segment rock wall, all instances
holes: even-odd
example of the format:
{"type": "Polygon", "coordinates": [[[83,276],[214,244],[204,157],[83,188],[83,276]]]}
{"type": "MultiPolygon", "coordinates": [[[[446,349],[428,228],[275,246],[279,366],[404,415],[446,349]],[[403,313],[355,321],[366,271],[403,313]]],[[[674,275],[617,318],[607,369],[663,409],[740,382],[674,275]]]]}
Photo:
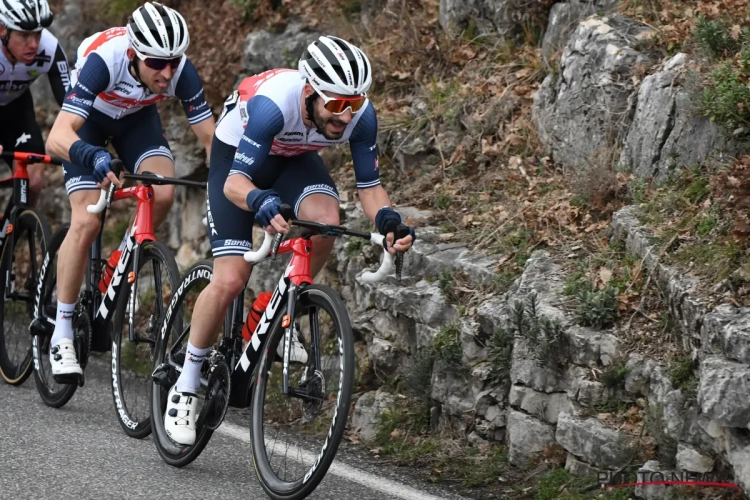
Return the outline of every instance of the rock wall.
{"type": "Polygon", "coordinates": [[[680,53],[664,61],[657,61],[648,50],[649,40],[654,34],[653,30],[621,15],[592,15],[579,19],[595,11],[604,12],[613,6],[582,2],[556,3],[552,8],[543,43],[545,61],[550,72],[535,97],[533,115],[540,139],[556,163],[568,168],[581,168],[614,159],[620,168],[662,183],[677,169],[693,166],[709,159],[735,155],[746,150],[745,143],[728,138],[709,120],[701,116],[692,104],[695,75],[694,64],[685,53],[680,53]]]}
{"type": "MultiPolygon", "coordinates": [[[[363,284],[357,277],[364,268],[377,266],[380,250],[368,247],[361,252],[341,239],[320,280],[337,288],[349,307],[357,339],[359,375],[373,380],[402,375],[410,371],[415,354],[430,347],[441,328],[455,324],[459,331],[461,371],[438,362],[432,365],[428,392],[435,426],[449,425],[466,433],[473,442],[494,441],[508,444],[510,462],[523,466],[551,447],[560,447],[567,452],[566,468],[589,477],[599,470],[617,470],[632,460],[638,436],[626,429],[613,427],[593,416],[600,405],[619,403],[636,404],[659,412],[665,437],[675,444],[669,465],[648,461],[642,470],[662,470],[670,466],[696,472],[711,472],[727,462],[745,491],[750,491],[750,367],[750,327],[745,310],[723,305],[711,310],[694,294],[697,284],[658,262],[649,235],[638,225],[635,207],[627,207],[614,217],[615,238],[624,240],[629,250],[642,258],[667,295],[671,312],[679,321],[681,343],[697,362],[700,380],[695,399],[672,384],[667,367],[642,355],[625,352],[614,332],[577,327],[563,307],[563,271],[545,251],[534,252],[523,273],[505,295],[487,298],[470,316],[445,300],[434,278],[446,271],[465,271],[475,283],[493,280],[496,258],[476,255],[459,244],[441,242],[438,228],[422,227],[418,244],[407,255],[402,284],[390,279],[376,285],[363,284]],[[565,329],[563,358],[552,364],[539,364],[534,344],[515,336],[506,375],[497,379],[488,340],[507,323],[517,305],[535,296],[539,314],[558,321],[565,329]],[[618,361],[628,368],[623,387],[613,391],[595,375],[618,361]]],[[[675,170],[718,155],[742,152],[742,145],[725,138],[713,124],[697,115],[690,104],[689,77],[692,63],[685,53],[658,62],[646,49],[652,29],[612,12],[613,0],[574,1],[552,5],[542,47],[549,73],[534,99],[533,116],[540,139],[558,165],[580,169],[604,155],[641,176],[663,181],[675,170]]],[[[524,0],[441,0],[440,24],[450,31],[473,29],[478,34],[516,34],[530,5],[524,0]]],[[[206,255],[209,249],[201,220],[205,209],[205,192],[180,188],[168,222],[168,241],[183,268],[206,255]]],[[[306,43],[317,35],[300,24],[289,23],[284,33],[257,32],[249,35],[244,44],[243,64],[247,75],[290,64],[306,43]]],[[[184,177],[206,178],[204,155],[177,104],[164,108],[164,128],[177,159],[177,174],[184,177]]],[[[360,397],[351,422],[364,440],[374,437],[379,414],[399,400],[382,388],[360,397]]],[[[55,25],[71,56],[81,38],[103,27],[88,26],[85,30],[75,21],[90,0],[69,1],[55,25]]],[[[256,268],[249,287],[255,292],[273,288],[284,261],[256,268]]],[[[67,205],[59,170],[50,175],[51,193],[44,201],[52,211],[67,205]]],[[[396,155],[405,163],[426,152],[431,139],[415,138],[396,155]]],[[[342,220],[353,227],[366,227],[361,209],[351,202],[342,205],[342,220]]],[[[38,107],[54,109],[44,80],[33,86],[38,107]]],[[[402,214],[427,221],[429,213],[400,207],[402,214]]],[[[379,14],[370,5],[362,11],[363,18],[379,14]]],[[[663,491],[642,490],[641,496],[658,497],[663,491]]],[[[494,103],[499,113],[512,103],[494,103]]],[[[402,141],[380,137],[384,145],[402,141]]]]}

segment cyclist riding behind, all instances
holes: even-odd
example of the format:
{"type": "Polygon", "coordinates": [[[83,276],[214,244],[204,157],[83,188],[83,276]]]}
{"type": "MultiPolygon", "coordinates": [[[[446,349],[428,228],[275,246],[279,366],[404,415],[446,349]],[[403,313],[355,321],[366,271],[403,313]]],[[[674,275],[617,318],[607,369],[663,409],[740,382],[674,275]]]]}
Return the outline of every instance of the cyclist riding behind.
{"type": "MultiPolygon", "coordinates": [[[[100,188],[106,188],[110,181],[121,187],[120,181],[110,169],[112,158],[104,146],[110,141],[129,172],[147,171],[166,176],[174,176],[175,169],[173,157],[162,128],[155,102],[174,96],[180,99],[195,134],[204,145],[209,159],[215,123],[205,98],[201,80],[195,68],[185,55],[190,40],[185,20],[177,11],[155,2],[147,2],[133,12],[126,27],[115,27],[87,38],[78,49],[76,65],[72,74],[73,88],[68,93],[47,141],[48,151],[64,158],[65,184],[72,208],[70,228],[59,251],[57,270],[58,301],[55,328],[51,343],[50,358],[53,376],[58,383],[76,383],[82,375],[73,344],[72,315],[84,275],[88,249],[98,234],[101,215],[87,213],[86,206],[98,202],[100,188]]],[[[174,199],[174,186],[153,186],[155,199],[153,218],[156,228],[166,217],[174,199]]],[[[119,249],[110,259],[110,265],[116,264],[129,236],[127,232],[119,249]]]]}
{"type": "MultiPolygon", "coordinates": [[[[61,107],[70,85],[66,55],[55,36],[45,29],[51,25],[53,18],[47,0],[1,0],[0,8],[0,106],[0,151],[6,150],[45,154],[44,140],[37,122],[30,86],[39,76],[46,73],[55,99],[61,107]]],[[[28,165],[29,181],[29,199],[25,202],[34,206],[43,185],[44,163],[28,165]]]]}
{"type": "MultiPolygon", "coordinates": [[[[372,81],[370,61],[360,49],[337,37],[323,36],[308,46],[299,63],[299,70],[277,69],[244,79],[237,90],[227,99],[214,136],[208,187],[208,229],[215,261],[212,279],[195,304],[185,364],[176,385],[170,390],[165,417],[165,428],[175,442],[190,446],[196,441],[195,412],[201,365],[213,344],[228,306],[245,286],[250,276],[251,266],[242,255],[251,248],[253,219],[270,232],[287,232],[290,226],[277,212],[282,203],[291,204],[298,218],[339,225],[339,197],[334,182],[317,151],[328,146],[349,141],[352,152],[360,201],[366,215],[387,238],[389,253],[409,250],[415,233],[394,242],[394,230],[401,221],[379,179],[377,155],[377,122],[375,110],[365,95],[372,81]]],[[[315,237],[310,273],[314,276],[322,269],[335,240],[315,237]]],[[[291,348],[291,361],[305,363],[308,355],[295,334],[291,348]]]]}

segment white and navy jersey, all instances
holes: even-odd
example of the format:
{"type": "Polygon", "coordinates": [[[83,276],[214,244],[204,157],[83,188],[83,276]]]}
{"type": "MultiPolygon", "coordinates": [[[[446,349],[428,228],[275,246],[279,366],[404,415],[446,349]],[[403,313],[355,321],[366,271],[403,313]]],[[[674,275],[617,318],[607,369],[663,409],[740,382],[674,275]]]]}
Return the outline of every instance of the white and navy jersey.
{"type": "Polygon", "coordinates": [[[303,121],[302,94],[305,82],[297,70],[275,69],[244,79],[234,93],[225,101],[225,109],[217,125],[216,137],[224,143],[237,147],[233,165],[228,175],[241,174],[252,180],[254,170],[262,167],[267,155],[294,156],[310,151],[316,151],[335,144],[349,142],[353,158],[357,185],[360,190],[380,185],[377,156],[377,120],[374,108],[369,101],[355,114],[339,139],[331,140],[306,126],[303,121]]]}
{"type": "Polygon", "coordinates": [[[197,71],[191,62],[185,56],[175,71],[174,76],[164,94],[155,94],[140,84],[130,72],[130,61],[126,55],[129,44],[126,27],[116,27],[93,35],[82,42],[77,52],[77,61],[71,76],[72,88],[65,97],[62,110],[87,118],[92,107],[98,111],[114,119],[123,117],[164,99],[174,96],[179,97],[191,125],[213,117],[205,99],[203,86],[197,71]]]}
{"type": "Polygon", "coordinates": [[[0,50],[0,106],[7,105],[25,92],[36,79],[43,74],[47,73],[54,96],[58,104],[62,105],[64,97],[70,86],[67,58],[56,37],[45,28],[42,32],[35,60],[29,65],[18,62],[14,64],[9,61],[2,50],[0,50]]]}

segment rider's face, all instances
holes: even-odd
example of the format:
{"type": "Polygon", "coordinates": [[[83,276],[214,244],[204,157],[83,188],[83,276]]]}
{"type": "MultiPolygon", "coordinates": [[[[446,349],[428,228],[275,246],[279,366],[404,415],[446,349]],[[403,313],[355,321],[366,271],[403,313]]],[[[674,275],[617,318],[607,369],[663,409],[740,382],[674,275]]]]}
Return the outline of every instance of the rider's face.
{"type": "MultiPolygon", "coordinates": [[[[318,129],[322,130],[322,134],[326,139],[333,140],[341,138],[347,126],[353,119],[353,115],[350,109],[346,109],[342,114],[334,114],[325,109],[323,98],[317,98],[314,103],[314,122],[318,129]]],[[[326,92],[327,96],[336,98],[341,96],[337,94],[326,92]]]]}
{"type": "MultiPolygon", "coordinates": [[[[8,50],[15,59],[24,64],[30,64],[35,60],[41,37],[41,31],[37,32],[24,32],[15,30],[11,30],[8,42],[8,50]]],[[[7,32],[4,27],[0,27],[0,37],[4,37],[7,32]]]]}
{"type": "Polygon", "coordinates": [[[161,70],[154,70],[150,68],[141,60],[136,60],[139,67],[140,76],[143,83],[148,87],[150,91],[156,94],[162,94],[166,92],[176,72],[168,65],[161,70]]]}
{"type": "Polygon", "coordinates": [[[166,92],[175,74],[175,70],[168,64],[161,70],[155,70],[148,67],[143,60],[139,59],[131,47],[128,51],[128,57],[137,64],[141,81],[153,94],[162,94],[166,92]]]}

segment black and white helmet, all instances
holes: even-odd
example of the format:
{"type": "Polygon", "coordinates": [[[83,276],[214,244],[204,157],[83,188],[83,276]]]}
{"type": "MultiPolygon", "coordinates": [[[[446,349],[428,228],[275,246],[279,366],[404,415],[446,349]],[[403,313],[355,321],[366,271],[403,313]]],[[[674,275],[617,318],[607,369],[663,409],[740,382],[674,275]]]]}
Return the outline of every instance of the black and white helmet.
{"type": "Polygon", "coordinates": [[[307,80],[317,92],[327,91],[342,95],[362,95],[368,90],[372,82],[372,71],[370,63],[365,54],[357,47],[339,38],[332,36],[322,36],[317,40],[310,44],[299,61],[299,70],[303,78],[307,80]]]}
{"type": "Polygon", "coordinates": [[[53,17],[47,0],[0,0],[0,23],[9,29],[14,30],[30,32],[37,32],[51,25],[53,17]]]}
{"type": "Polygon", "coordinates": [[[134,11],[127,24],[127,31],[129,39],[131,45],[141,58],[151,57],[160,58],[174,58],[184,55],[189,44],[189,36],[185,19],[175,10],[156,2],[148,2],[134,11]]]}

